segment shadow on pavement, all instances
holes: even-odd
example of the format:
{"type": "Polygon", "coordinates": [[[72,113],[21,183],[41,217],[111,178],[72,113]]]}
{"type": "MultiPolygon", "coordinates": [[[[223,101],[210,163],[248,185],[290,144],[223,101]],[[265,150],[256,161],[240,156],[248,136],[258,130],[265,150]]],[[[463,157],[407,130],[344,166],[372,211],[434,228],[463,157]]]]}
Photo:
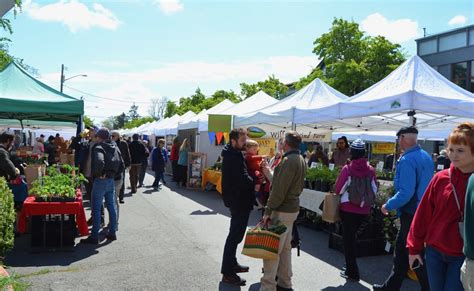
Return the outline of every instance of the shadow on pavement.
{"type": "Polygon", "coordinates": [[[205,210],[207,211],[197,210],[195,211],[194,211],[189,215],[216,215],[219,214],[215,211],[205,210]]]}
{"type": "Polygon", "coordinates": [[[221,291],[232,291],[241,290],[241,287],[228,284],[221,281],[220,283],[219,281],[219,286],[218,290],[221,291]]]}
{"type": "Polygon", "coordinates": [[[352,290],[356,291],[360,290],[363,291],[372,289],[368,288],[357,282],[353,282],[347,281],[344,285],[336,286],[330,286],[323,289],[321,290],[323,291],[348,290],[352,290]]]}

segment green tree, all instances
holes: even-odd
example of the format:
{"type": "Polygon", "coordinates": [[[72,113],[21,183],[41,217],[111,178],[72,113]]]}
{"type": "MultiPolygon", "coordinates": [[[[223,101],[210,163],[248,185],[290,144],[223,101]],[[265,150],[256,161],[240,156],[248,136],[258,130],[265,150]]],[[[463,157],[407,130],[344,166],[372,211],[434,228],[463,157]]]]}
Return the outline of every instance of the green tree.
{"type": "Polygon", "coordinates": [[[130,108],[130,109],[128,113],[128,117],[130,120],[134,120],[140,118],[140,115],[138,113],[138,107],[134,102],[133,104],[130,108]]]}
{"type": "Polygon", "coordinates": [[[133,119],[128,122],[124,125],[124,128],[129,129],[135,128],[142,125],[146,123],[155,121],[156,120],[152,117],[148,116],[149,117],[140,117],[136,119],[133,119]]]}
{"type": "Polygon", "coordinates": [[[92,127],[94,124],[93,118],[92,120],[89,116],[84,115],[83,117],[83,121],[84,125],[88,127],[92,127]]]}
{"type": "Polygon", "coordinates": [[[115,120],[115,116],[111,116],[106,119],[102,121],[101,125],[104,127],[108,128],[109,129],[116,129],[115,120]]]}
{"type": "Polygon", "coordinates": [[[163,117],[167,118],[171,117],[177,113],[178,107],[175,102],[169,101],[168,100],[165,111],[165,116],[163,117]]]}
{"type": "Polygon", "coordinates": [[[314,69],[311,74],[300,79],[296,86],[297,89],[302,88],[316,78],[320,78],[331,86],[345,94],[351,96],[357,94],[385,77],[405,60],[405,56],[401,49],[400,45],[392,43],[381,36],[373,37],[364,35],[364,32],[360,30],[359,25],[355,22],[342,19],[334,19],[331,29],[315,40],[313,52],[322,60],[325,66],[324,72],[319,68],[314,69]]]}
{"type": "Polygon", "coordinates": [[[250,97],[256,93],[261,90],[273,97],[280,99],[285,96],[289,88],[277,78],[273,74],[266,79],[266,80],[258,82],[255,84],[250,84],[242,83],[240,84],[241,88],[241,95],[246,98],[250,97]]]}
{"type": "Polygon", "coordinates": [[[129,120],[128,116],[124,113],[114,117],[114,127],[117,129],[124,128],[125,125],[129,120]]]}

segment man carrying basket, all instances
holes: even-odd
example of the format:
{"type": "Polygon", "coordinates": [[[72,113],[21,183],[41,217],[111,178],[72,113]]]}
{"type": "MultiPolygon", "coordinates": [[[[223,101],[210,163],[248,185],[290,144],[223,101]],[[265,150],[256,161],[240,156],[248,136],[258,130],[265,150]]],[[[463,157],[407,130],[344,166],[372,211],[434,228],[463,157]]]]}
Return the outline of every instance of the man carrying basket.
{"type": "Polygon", "coordinates": [[[302,140],[300,135],[294,131],[290,131],[285,134],[284,149],[285,153],[280,163],[275,169],[270,193],[263,219],[263,224],[267,225],[278,221],[286,226],[286,231],[280,235],[280,239],[278,251],[278,256],[276,260],[263,260],[264,268],[264,275],[261,280],[261,291],[272,290],[292,290],[291,244],[293,224],[297,217],[300,209],[299,202],[299,196],[303,190],[307,167],[305,162],[298,149],[302,140]],[[274,279],[278,276],[278,282],[274,279]]]}

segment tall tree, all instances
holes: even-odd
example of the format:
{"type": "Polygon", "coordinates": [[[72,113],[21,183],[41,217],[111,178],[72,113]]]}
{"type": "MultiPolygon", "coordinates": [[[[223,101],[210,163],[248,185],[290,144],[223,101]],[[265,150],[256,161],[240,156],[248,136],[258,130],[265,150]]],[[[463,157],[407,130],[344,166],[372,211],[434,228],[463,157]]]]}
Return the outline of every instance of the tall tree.
{"type": "Polygon", "coordinates": [[[406,59],[400,45],[392,43],[381,36],[373,37],[364,35],[364,32],[360,30],[359,25],[355,22],[342,19],[334,19],[331,29],[315,40],[313,52],[324,62],[325,68],[324,72],[318,67],[309,75],[300,79],[296,86],[297,88],[301,88],[313,80],[318,77],[322,79],[331,86],[345,94],[351,96],[358,93],[379,81],[402,63],[406,59]]]}
{"type": "Polygon", "coordinates": [[[84,115],[83,119],[84,125],[88,127],[92,127],[94,124],[93,118],[92,120],[89,116],[84,115]]]}
{"type": "Polygon", "coordinates": [[[162,98],[157,98],[151,99],[151,103],[152,103],[148,111],[148,112],[152,118],[153,117],[155,120],[159,120],[163,118],[167,107],[168,99],[167,97],[160,97],[162,98]]]}
{"type": "Polygon", "coordinates": [[[149,116],[147,117],[140,117],[136,119],[133,119],[128,122],[124,125],[124,128],[129,129],[135,128],[144,124],[147,123],[155,121],[155,120],[153,117],[149,116]]]}
{"type": "Polygon", "coordinates": [[[129,120],[128,116],[124,113],[123,113],[119,115],[114,117],[114,128],[120,129],[118,128],[124,128],[125,125],[129,120]]]}
{"type": "Polygon", "coordinates": [[[134,102],[133,104],[130,108],[130,109],[128,113],[128,117],[130,120],[134,120],[140,118],[140,115],[138,113],[138,107],[134,102]]]}
{"type": "Polygon", "coordinates": [[[115,120],[115,116],[111,116],[106,119],[102,121],[101,125],[104,127],[108,128],[109,129],[116,129],[115,120]]]}
{"type": "Polygon", "coordinates": [[[171,117],[177,113],[178,107],[175,102],[169,101],[168,100],[166,107],[165,116],[163,117],[167,118],[171,117]]]}
{"type": "Polygon", "coordinates": [[[266,80],[258,82],[255,84],[250,84],[242,83],[240,84],[241,88],[241,95],[246,98],[250,97],[256,93],[261,90],[273,97],[280,99],[285,96],[289,88],[277,78],[273,74],[266,79],[266,80]]]}

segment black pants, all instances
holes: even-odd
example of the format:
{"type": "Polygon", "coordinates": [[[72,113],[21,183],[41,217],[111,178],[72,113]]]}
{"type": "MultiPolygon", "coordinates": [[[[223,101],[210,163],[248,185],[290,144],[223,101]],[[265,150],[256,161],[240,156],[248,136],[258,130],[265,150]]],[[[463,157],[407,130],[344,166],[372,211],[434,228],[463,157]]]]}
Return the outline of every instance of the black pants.
{"type": "Polygon", "coordinates": [[[138,184],[141,186],[143,186],[144,179],[147,171],[148,165],[148,160],[144,159],[146,160],[142,161],[141,167],[140,170],[138,184]]]}
{"type": "Polygon", "coordinates": [[[237,264],[236,253],[237,247],[242,241],[246,232],[248,221],[250,214],[250,210],[244,211],[231,209],[231,217],[229,233],[225,244],[222,263],[221,272],[222,274],[227,275],[235,274],[234,268],[237,264]]]}
{"type": "Polygon", "coordinates": [[[367,217],[367,215],[358,214],[347,212],[341,211],[340,214],[342,222],[343,230],[343,234],[344,252],[346,264],[346,275],[355,278],[359,278],[359,271],[358,266],[356,261],[357,253],[356,254],[357,246],[357,241],[356,234],[359,228],[362,223],[367,217]]]}
{"type": "MultiPolygon", "coordinates": [[[[402,213],[400,220],[401,226],[399,231],[397,235],[394,256],[394,263],[392,272],[389,277],[385,283],[385,286],[390,290],[397,291],[401,289],[402,283],[406,276],[408,269],[409,269],[408,250],[406,247],[406,243],[408,234],[414,215],[406,213],[402,213]]],[[[422,290],[427,291],[429,290],[429,286],[427,274],[424,264],[415,270],[417,276],[422,290]]]]}
{"type": "Polygon", "coordinates": [[[125,186],[125,169],[122,174],[122,186],[119,191],[119,199],[120,201],[124,200],[125,186]]]}
{"type": "Polygon", "coordinates": [[[177,162],[179,161],[175,160],[173,161],[172,162],[172,172],[173,182],[176,182],[178,179],[178,166],[177,162]]]}
{"type": "Polygon", "coordinates": [[[178,165],[179,169],[178,167],[179,172],[177,181],[176,181],[178,184],[178,186],[181,182],[183,186],[186,186],[187,182],[187,171],[188,167],[186,166],[178,165]]]}

